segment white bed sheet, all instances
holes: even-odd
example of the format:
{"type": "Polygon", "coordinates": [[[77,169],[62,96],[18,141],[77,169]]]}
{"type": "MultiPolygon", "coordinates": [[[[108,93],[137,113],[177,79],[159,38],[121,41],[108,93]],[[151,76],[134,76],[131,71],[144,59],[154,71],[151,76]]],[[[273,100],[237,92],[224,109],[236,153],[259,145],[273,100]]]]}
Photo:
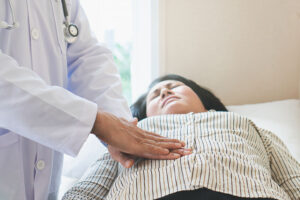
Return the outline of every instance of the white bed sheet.
{"type": "MultiPolygon", "coordinates": [[[[274,132],[287,146],[291,153],[299,162],[300,160],[300,100],[292,99],[278,101],[256,104],[232,106],[227,106],[228,110],[234,112],[244,115],[253,120],[256,125],[260,127],[274,132]]],[[[63,174],[60,188],[59,197],[60,200],[65,191],[69,188],[83,175],[84,171],[104,153],[106,149],[95,136],[90,135],[76,159],[65,155],[64,161],[63,174]]]]}
{"type": "Polygon", "coordinates": [[[300,100],[292,99],[287,100],[277,101],[265,103],[244,105],[238,106],[227,106],[228,110],[234,112],[244,115],[251,119],[257,126],[271,131],[277,135],[286,145],[290,151],[292,155],[296,158],[299,163],[300,159],[300,100]]]}

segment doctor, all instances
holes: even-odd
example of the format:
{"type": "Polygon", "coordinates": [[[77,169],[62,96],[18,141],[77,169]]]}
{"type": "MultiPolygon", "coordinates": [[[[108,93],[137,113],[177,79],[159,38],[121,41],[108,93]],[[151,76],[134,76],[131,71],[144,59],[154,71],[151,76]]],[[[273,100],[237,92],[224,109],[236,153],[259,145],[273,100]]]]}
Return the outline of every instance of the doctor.
{"type": "Polygon", "coordinates": [[[152,133],[148,133],[136,127],[133,121],[129,121],[131,116],[125,100],[121,95],[121,83],[110,52],[98,43],[92,35],[85,15],[78,1],[65,0],[0,0],[0,164],[0,199],[11,200],[33,200],[56,199],[59,185],[63,158],[63,153],[76,156],[87,137],[92,132],[103,141],[107,143],[114,158],[124,164],[127,159],[127,154],[149,158],[168,159],[177,159],[178,154],[168,153],[173,149],[181,148],[183,144],[176,140],[163,138],[152,133]]]}

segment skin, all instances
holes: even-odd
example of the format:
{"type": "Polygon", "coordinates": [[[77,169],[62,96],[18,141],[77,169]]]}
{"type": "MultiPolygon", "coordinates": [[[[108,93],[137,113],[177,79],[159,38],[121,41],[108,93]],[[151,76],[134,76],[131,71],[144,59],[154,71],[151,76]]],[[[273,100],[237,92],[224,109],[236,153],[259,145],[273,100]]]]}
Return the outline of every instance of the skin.
{"type": "Polygon", "coordinates": [[[201,112],[205,112],[207,111],[204,106],[202,102],[195,92],[192,89],[181,82],[173,80],[167,80],[159,83],[154,86],[149,92],[146,99],[147,105],[146,109],[147,117],[158,115],[171,114],[185,114],[191,112],[197,113],[201,112]]]}

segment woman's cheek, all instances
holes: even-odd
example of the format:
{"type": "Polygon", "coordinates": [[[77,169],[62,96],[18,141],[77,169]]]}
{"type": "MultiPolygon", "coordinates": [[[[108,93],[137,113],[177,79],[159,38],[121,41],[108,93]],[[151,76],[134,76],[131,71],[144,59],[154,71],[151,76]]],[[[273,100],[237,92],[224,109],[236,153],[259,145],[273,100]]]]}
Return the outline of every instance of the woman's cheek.
{"type": "Polygon", "coordinates": [[[152,116],[157,114],[158,110],[158,102],[155,102],[154,100],[152,101],[151,101],[147,107],[147,116],[152,116]]]}

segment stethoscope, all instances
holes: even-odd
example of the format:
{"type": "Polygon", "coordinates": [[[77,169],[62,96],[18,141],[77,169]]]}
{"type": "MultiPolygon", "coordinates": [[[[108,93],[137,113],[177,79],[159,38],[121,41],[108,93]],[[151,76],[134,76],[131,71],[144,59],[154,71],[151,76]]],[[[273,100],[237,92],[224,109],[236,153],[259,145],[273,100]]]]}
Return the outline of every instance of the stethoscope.
{"type": "MultiPolygon", "coordinates": [[[[78,27],[74,24],[70,22],[70,18],[68,12],[68,11],[65,0],[61,0],[62,4],[63,11],[65,20],[64,19],[63,26],[64,26],[63,29],[65,40],[66,42],[71,43],[75,42],[79,34],[79,32],[78,27]]],[[[4,21],[0,21],[0,28],[10,30],[14,29],[19,27],[19,23],[17,22],[15,18],[15,14],[12,5],[11,0],[8,0],[12,18],[12,23],[10,24],[4,21]]]]}

